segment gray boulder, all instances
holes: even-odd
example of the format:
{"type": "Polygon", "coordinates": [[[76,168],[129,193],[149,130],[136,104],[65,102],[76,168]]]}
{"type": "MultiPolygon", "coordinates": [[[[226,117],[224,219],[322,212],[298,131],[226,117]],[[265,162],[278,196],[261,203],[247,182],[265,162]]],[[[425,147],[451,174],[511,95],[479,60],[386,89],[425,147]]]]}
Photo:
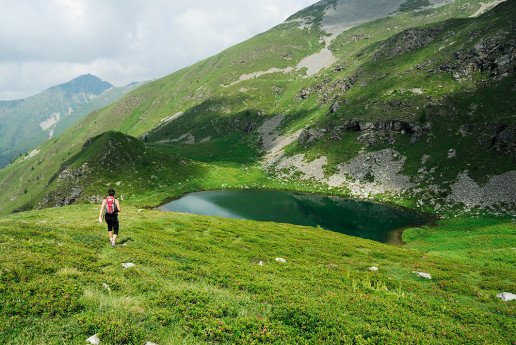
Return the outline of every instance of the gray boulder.
{"type": "Polygon", "coordinates": [[[86,339],[86,343],[87,342],[91,344],[96,345],[100,344],[100,340],[97,336],[96,334],[90,337],[91,338],[86,339]]]}
{"type": "Polygon", "coordinates": [[[496,296],[499,298],[503,301],[507,301],[516,300],[516,294],[514,294],[506,292],[501,292],[503,293],[500,293],[496,296]]]}

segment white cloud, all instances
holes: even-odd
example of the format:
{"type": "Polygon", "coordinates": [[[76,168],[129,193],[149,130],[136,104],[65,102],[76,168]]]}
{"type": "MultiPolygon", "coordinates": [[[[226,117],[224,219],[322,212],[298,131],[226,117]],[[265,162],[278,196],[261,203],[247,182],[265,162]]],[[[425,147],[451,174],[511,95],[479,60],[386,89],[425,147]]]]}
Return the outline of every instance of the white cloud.
{"type": "Polygon", "coordinates": [[[297,11],[316,2],[316,0],[221,0],[217,1],[201,0],[180,1],[158,0],[0,0],[0,99],[23,98],[37,93],[51,86],[66,82],[82,74],[91,73],[118,86],[137,81],[161,77],[208,57],[226,48],[262,32],[278,24],[297,11]]]}

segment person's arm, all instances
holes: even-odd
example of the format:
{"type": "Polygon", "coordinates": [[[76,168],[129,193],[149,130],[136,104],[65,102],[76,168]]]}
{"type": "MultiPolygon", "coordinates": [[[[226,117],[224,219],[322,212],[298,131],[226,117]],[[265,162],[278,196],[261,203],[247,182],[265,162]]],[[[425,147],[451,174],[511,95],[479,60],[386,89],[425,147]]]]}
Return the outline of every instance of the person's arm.
{"type": "Polygon", "coordinates": [[[115,199],[115,204],[118,210],[119,213],[121,211],[120,204],[118,199],[115,199]]]}
{"type": "Polygon", "coordinates": [[[106,201],[105,198],[102,203],[101,208],[99,214],[99,223],[102,223],[102,216],[106,201]]]}

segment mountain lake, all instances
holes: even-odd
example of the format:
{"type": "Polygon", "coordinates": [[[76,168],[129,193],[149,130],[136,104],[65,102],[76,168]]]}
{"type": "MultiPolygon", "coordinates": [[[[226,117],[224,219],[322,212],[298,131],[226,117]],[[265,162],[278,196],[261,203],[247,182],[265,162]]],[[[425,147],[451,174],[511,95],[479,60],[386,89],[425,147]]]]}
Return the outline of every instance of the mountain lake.
{"type": "Polygon", "coordinates": [[[401,235],[404,228],[419,226],[432,223],[436,219],[434,216],[390,205],[374,202],[324,195],[282,191],[260,190],[222,190],[191,193],[162,205],[158,209],[165,211],[260,221],[268,221],[316,227],[349,235],[397,245],[402,244],[401,235]]]}

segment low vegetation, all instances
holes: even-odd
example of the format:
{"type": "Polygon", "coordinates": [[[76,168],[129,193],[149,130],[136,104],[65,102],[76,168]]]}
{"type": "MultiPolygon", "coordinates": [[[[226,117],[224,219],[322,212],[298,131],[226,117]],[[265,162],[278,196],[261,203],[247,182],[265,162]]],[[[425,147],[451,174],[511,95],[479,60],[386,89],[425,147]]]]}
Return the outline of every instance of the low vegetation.
{"type": "MultiPolygon", "coordinates": [[[[463,213],[467,205],[443,208],[458,174],[465,172],[481,187],[492,176],[516,170],[512,142],[500,141],[497,135],[514,127],[514,72],[475,71],[445,64],[450,60],[468,64],[472,47],[478,44],[489,58],[488,42],[504,53],[514,43],[514,1],[478,18],[465,19],[479,8],[479,1],[457,0],[442,7],[415,11],[429,1],[406,1],[398,14],[353,28],[337,38],[330,47],[340,63],[307,78],[303,71],[272,73],[233,84],[244,74],[276,68],[295,67],[301,59],[322,49],[320,24],[323,8],[316,6],[298,15],[309,15],[315,25],[299,29],[299,22],[291,21],[193,66],[147,84],[110,106],[92,113],[57,138],[52,139],[0,171],[0,344],[82,344],[95,333],[104,344],[250,344],[262,343],[285,344],[509,344],[514,342],[516,313],[514,301],[504,302],[495,296],[502,292],[516,293],[516,263],[514,206],[463,213]],[[304,138],[285,148],[286,157],[304,153],[306,161],[326,156],[325,177],[338,172],[338,165],[361,154],[390,148],[406,159],[402,171],[419,192],[396,195],[378,194],[374,198],[445,215],[436,225],[404,230],[404,246],[396,247],[314,228],[163,212],[152,209],[167,199],[198,190],[263,188],[351,195],[345,187],[330,189],[319,181],[298,179],[300,171],[282,178],[263,168],[263,138],[256,129],[274,117],[284,119],[277,127],[277,136],[304,129],[304,138]],[[114,249],[109,245],[105,225],[97,222],[99,201],[112,186],[122,198],[120,241],[114,249]],[[345,128],[344,123],[354,119],[362,124],[393,120],[427,130],[411,134],[401,131],[369,134],[345,128]],[[430,274],[431,280],[417,274],[430,274]]],[[[369,172],[361,181],[374,182],[375,176],[369,172]]]]}
{"type": "Polygon", "coordinates": [[[104,344],[144,344],[149,341],[159,344],[225,343],[230,344],[259,343],[353,344],[392,343],[509,344],[516,330],[514,302],[503,302],[495,296],[502,291],[516,291],[513,242],[516,225],[498,220],[458,220],[443,222],[436,227],[406,231],[407,246],[395,247],[314,228],[171,213],[125,207],[120,216],[122,226],[118,244],[114,248],[109,244],[105,225],[97,224],[98,205],[88,204],[16,214],[0,219],[0,244],[2,251],[0,270],[0,342],[7,344],[82,344],[95,333],[104,344]],[[460,255],[465,248],[471,253],[486,250],[486,238],[490,238],[490,253],[504,252],[494,257],[460,255]],[[454,236],[463,230],[466,223],[470,230],[469,236],[454,236]],[[421,278],[415,272],[429,273],[433,279],[421,278]],[[124,269],[121,264],[131,262],[135,266],[124,269]]]}

